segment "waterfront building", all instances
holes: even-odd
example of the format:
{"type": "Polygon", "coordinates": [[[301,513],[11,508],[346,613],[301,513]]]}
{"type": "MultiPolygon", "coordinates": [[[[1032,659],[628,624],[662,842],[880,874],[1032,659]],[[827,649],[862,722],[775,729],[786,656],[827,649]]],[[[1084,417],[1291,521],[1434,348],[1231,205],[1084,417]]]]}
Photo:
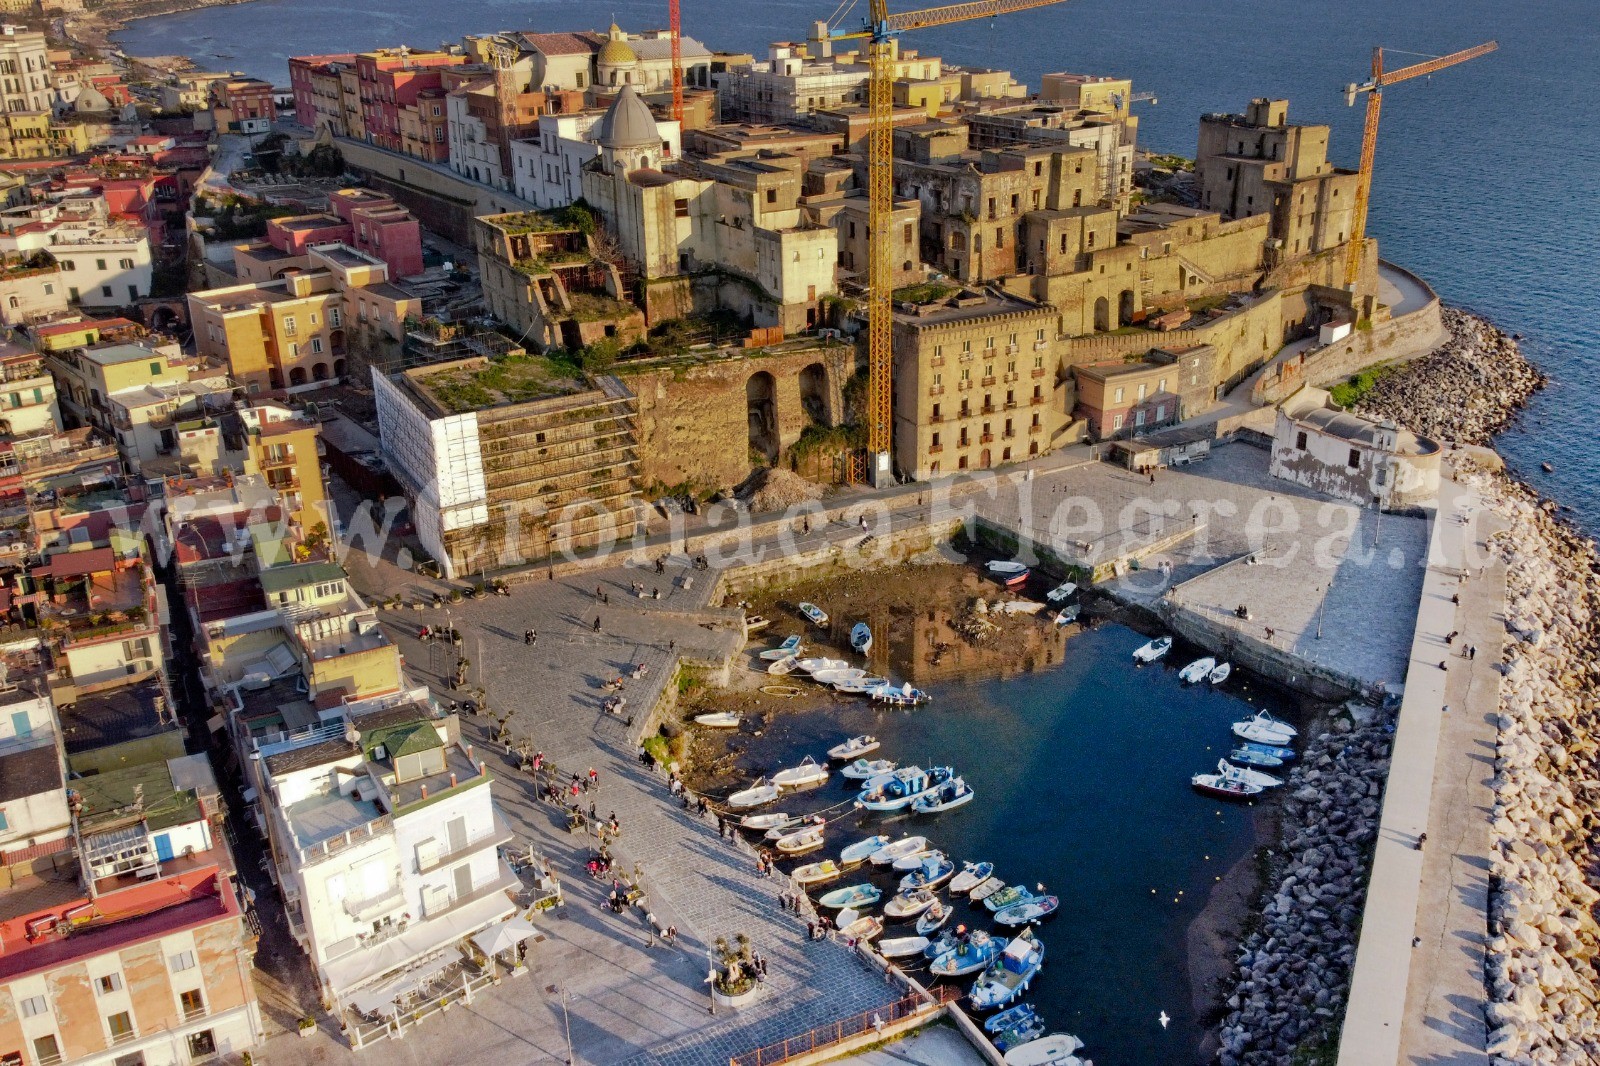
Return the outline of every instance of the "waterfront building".
{"type": "MultiPolygon", "coordinates": [[[[672,86],[672,56],[670,31],[664,29],[629,35],[613,23],[595,57],[596,85],[601,91],[620,89],[623,85],[631,85],[640,93],[670,91],[672,86]]],[[[709,61],[712,53],[702,43],[684,34],[679,40],[683,85],[707,85],[710,75],[709,61]]]]}
{"type": "Polygon", "coordinates": [[[1207,345],[1182,347],[1153,349],[1137,362],[1098,363],[1071,367],[1076,383],[1076,417],[1084,420],[1089,436],[1100,441],[1139,435],[1189,418],[1208,409],[1215,398],[1215,350],[1207,345]]]}
{"type": "MultiPolygon", "coordinates": [[[[598,139],[606,109],[591,109],[572,113],[541,115],[534,135],[511,141],[513,192],[540,210],[565,206],[582,197],[581,176],[584,166],[599,155],[598,139]]],[[[654,119],[656,131],[664,159],[679,159],[682,154],[679,125],[675,121],[654,119]]]]}
{"type": "Polygon", "coordinates": [[[115,398],[128,396],[148,386],[171,388],[218,375],[215,368],[207,369],[204,361],[184,356],[176,342],[153,334],[126,341],[91,342],[80,346],[52,346],[46,364],[58,383],[61,414],[69,426],[93,426],[114,440],[119,429],[129,428],[125,420],[120,428],[115,398]]]}
{"type": "Polygon", "coordinates": [[[249,134],[270,132],[272,121],[277,119],[276,94],[270,83],[257,78],[235,76],[215,81],[210,85],[216,129],[249,134]]]}
{"type": "Polygon", "coordinates": [[[54,87],[46,37],[43,32],[3,23],[0,27],[0,110],[7,112],[51,112],[54,102],[54,87]]]}
{"type": "MultiPolygon", "coordinates": [[[[512,34],[520,50],[527,58],[527,83],[532,87],[548,93],[567,91],[584,92],[594,85],[594,57],[607,39],[605,35],[591,32],[564,32],[538,33],[525,31],[512,34]]],[[[473,39],[468,37],[469,46],[473,39]]]]}
{"type": "Polygon", "coordinates": [[[1438,443],[1388,421],[1374,419],[1338,408],[1327,391],[1304,385],[1277,405],[1270,468],[1272,475],[1361,506],[1376,506],[1385,510],[1401,510],[1430,503],[1438,495],[1442,450],[1438,443]]]}
{"type": "MultiPolygon", "coordinates": [[[[814,23],[811,38],[805,43],[776,43],[770,47],[766,61],[722,62],[726,69],[712,72],[709,79],[717,90],[723,120],[780,124],[849,104],[864,104],[868,71],[864,55],[857,51],[835,53],[826,22],[814,23]]],[[[939,80],[942,74],[942,62],[938,57],[922,56],[911,50],[903,50],[898,39],[890,41],[894,78],[927,82],[939,80]]]]}
{"type": "Polygon", "coordinates": [[[173,84],[164,84],[159,88],[161,109],[170,112],[198,112],[208,109],[212,96],[212,86],[216,83],[232,79],[236,75],[204,71],[195,71],[177,75],[173,84]]]}
{"type": "Polygon", "coordinates": [[[419,92],[442,86],[442,69],[467,63],[467,57],[459,51],[421,51],[400,47],[357,54],[354,69],[360,113],[360,129],[346,121],[346,134],[395,152],[403,152],[400,115],[402,109],[416,109],[419,92]]]}
{"type": "Polygon", "coordinates": [[[317,133],[326,127],[334,136],[351,136],[345,121],[346,106],[340,74],[342,70],[353,69],[356,57],[353,53],[293,56],[288,61],[290,88],[293,95],[295,120],[301,125],[317,133]]]}

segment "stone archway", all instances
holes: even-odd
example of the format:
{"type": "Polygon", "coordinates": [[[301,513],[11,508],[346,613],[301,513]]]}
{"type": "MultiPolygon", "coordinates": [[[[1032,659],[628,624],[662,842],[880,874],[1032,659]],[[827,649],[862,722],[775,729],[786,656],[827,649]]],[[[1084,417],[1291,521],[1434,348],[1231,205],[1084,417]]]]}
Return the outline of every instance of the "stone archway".
{"type": "Polygon", "coordinates": [[[779,453],[779,440],[776,401],[776,383],[772,373],[761,371],[748,378],[746,386],[748,434],[748,445],[752,452],[761,454],[769,463],[776,463],[779,453]]]}
{"type": "Polygon", "coordinates": [[[814,423],[825,425],[832,425],[828,376],[826,368],[820,361],[808,365],[801,370],[799,378],[801,405],[807,417],[814,423]]]}
{"type": "Polygon", "coordinates": [[[343,379],[346,374],[346,360],[343,358],[336,358],[333,363],[333,373],[335,378],[343,379]]]}
{"type": "Polygon", "coordinates": [[[1132,322],[1135,312],[1135,295],[1132,289],[1123,289],[1119,297],[1118,316],[1119,325],[1126,325],[1132,322]]]}
{"type": "Polygon", "coordinates": [[[1094,309],[1094,330],[1098,332],[1105,332],[1111,330],[1110,317],[1110,307],[1108,299],[1100,296],[1095,302],[1094,309]]]}
{"type": "Polygon", "coordinates": [[[288,377],[290,387],[300,386],[306,384],[306,372],[304,368],[298,366],[290,369],[288,377]]]}
{"type": "Polygon", "coordinates": [[[329,368],[327,363],[319,361],[313,365],[312,372],[312,379],[319,382],[328,380],[329,374],[329,368]]]}

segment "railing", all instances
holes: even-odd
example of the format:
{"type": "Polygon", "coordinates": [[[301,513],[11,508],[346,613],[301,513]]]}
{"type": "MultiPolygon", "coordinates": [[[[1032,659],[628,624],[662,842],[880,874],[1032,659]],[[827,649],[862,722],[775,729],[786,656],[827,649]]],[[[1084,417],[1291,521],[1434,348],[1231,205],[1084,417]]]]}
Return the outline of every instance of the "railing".
{"type": "Polygon", "coordinates": [[[185,1009],[185,1020],[194,1020],[206,1015],[207,1011],[204,1005],[194,1007],[185,1009]]]}
{"type": "Polygon", "coordinates": [[[342,907],[348,915],[357,921],[364,921],[370,916],[388,910],[396,909],[405,903],[405,895],[403,890],[398,884],[387,888],[377,895],[357,900],[345,900],[342,907]]]}
{"type": "Polygon", "coordinates": [[[497,846],[511,842],[515,836],[506,825],[497,820],[494,825],[488,830],[464,842],[457,848],[437,852],[427,861],[418,860],[417,867],[418,874],[425,874],[442,866],[457,860],[463,856],[491,846],[497,846]]]}
{"type": "Polygon", "coordinates": [[[996,380],[995,376],[991,374],[982,378],[981,384],[987,387],[994,385],[996,380]]]}
{"type": "Polygon", "coordinates": [[[945,390],[943,385],[934,385],[929,387],[929,396],[938,396],[943,394],[945,390]]]}
{"type": "Polygon", "coordinates": [[[875,1009],[865,1011],[833,1023],[815,1028],[808,1032],[731,1057],[729,1061],[730,1066],[773,1066],[838,1045],[871,1031],[879,1030],[916,1016],[928,1014],[960,998],[959,990],[946,986],[941,986],[926,995],[914,993],[875,1009]]]}
{"type": "Polygon", "coordinates": [[[1029,400],[1030,406],[1038,406],[1044,403],[1044,396],[1032,396],[1029,400]]]}
{"type": "Polygon", "coordinates": [[[1039,378],[1044,376],[1046,372],[1046,368],[1042,367],[1037,367],[1032,369],[1031,376],[1035,378],[1039,378]]]}

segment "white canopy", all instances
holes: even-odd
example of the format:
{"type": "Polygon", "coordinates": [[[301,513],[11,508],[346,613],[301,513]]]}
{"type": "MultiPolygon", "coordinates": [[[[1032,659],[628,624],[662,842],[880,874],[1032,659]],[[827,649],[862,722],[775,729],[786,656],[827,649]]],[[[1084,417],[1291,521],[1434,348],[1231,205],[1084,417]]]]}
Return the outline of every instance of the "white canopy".
{"type": "Polygon", "coordinates": [[[487,928],[474,936],[471,940],[479,950],[490,956],[512,949],[529,939],[541,935],[537,929],[519,914],[506,921],[487,928]]]}

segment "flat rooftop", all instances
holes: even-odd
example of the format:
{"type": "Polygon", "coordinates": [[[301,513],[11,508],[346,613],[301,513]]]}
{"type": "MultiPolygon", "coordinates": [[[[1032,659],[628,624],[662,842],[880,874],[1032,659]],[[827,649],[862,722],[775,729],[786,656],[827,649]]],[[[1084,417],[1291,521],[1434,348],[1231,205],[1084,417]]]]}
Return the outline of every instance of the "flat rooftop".
{"type": "Polygon", "coordinates": [[[81,354],[90,361],[103,366],[109,366],[141,361],[160,361],[163,365],[167,365],[167,356],[141,344],[127,343],[118,343],[84,349],[81,354]]]}
{"type": "Polygon", "coordinates": [[[471,359],[455,364],[419,368],[405,372],[405,379],[444,414],[458,414],[481,409],[572,395],[585,390],[586,384],[570,364],[559,363],[542,355],[527,353],[490,359],[471,359]]]}
{"type": "MultiPolygon", "coordinates": [[[[384,814],[378,803],[340,794],[311,796],[285,808],[284,813],[298,846],[303,849],[359,828],[384,814]]],[[[296,753],[282,753],[286,756],[296,753]]]]}
{"type": "Polygon", "coordinates": [[[166,704],[160,683],[154,676],[135,683],[108,690],[79,695],[74,703],[59,710],[66,752],[73,755],[124,742],[153,736],[178,729],[172,709],[166,704]]]}
{"type": "Polygon", "coordinates": [[[59,756],[53,744],[43,743],[32,748],[0,754],[0,804],[60,789],[64,785],[59,756]]]}

